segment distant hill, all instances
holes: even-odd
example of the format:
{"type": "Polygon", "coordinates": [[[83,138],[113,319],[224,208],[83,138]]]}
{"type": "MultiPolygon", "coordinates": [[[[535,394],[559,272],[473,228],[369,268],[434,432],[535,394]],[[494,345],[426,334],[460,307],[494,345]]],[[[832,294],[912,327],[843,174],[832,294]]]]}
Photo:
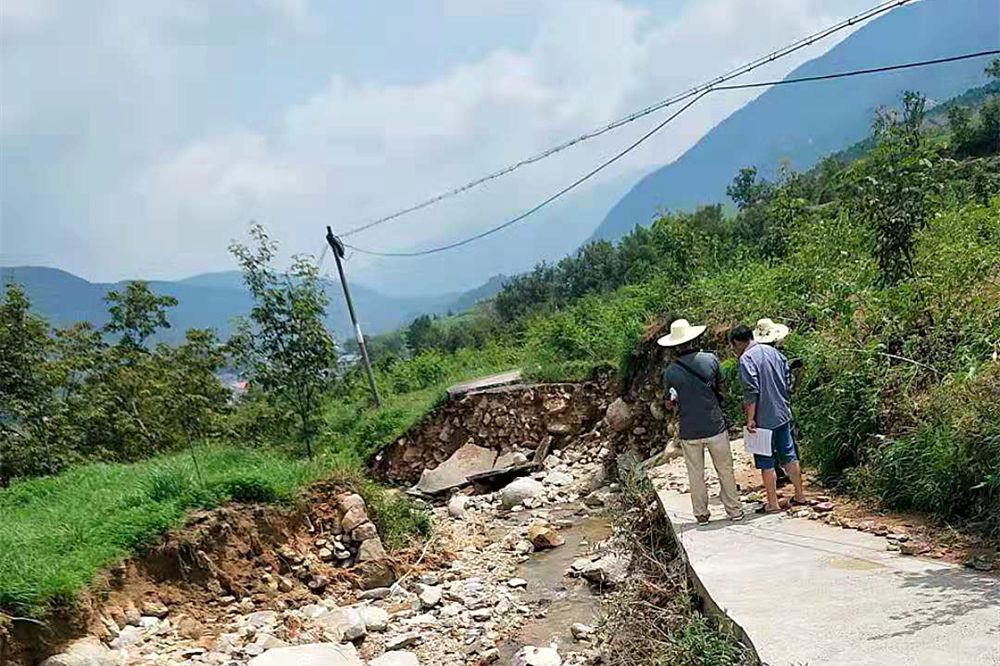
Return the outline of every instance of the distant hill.
{"type": "MultiPolygon", "coordinates": [[[[591,239],[617,239],[639,224],[649,224],[659,209],[686,209],[724,199],[726,186],[740,168],[753,165],[765,176],[772,176],[783,161],[797,170],[807,170],[823,157],[857,143],[869,133],[876,108],[898,105],[901,91],[912,90],[924,93],[935,104],[987,81],[983,70],[989,60],[982,58],[957,63],[825,82],[772,88],[728,117],[673,163],[649,173],[610,209],[591,239]]],[[[898,9],[860,28],[827,53],[798,67],[789,77],[807,76],[881,65],[929,59],[1000,47],[1000,4],[994,0],[927,0],[898,9]]]]}
{"type": "MultiPolygon", "coordinates": [[[[172,328],[160,334],[157,339],[169,342],[181,341],[187,328],[215,328],[223,338],[229,334],[233,318],[248,314],[253,302],[243,285],[240,273],[229,271],[203,274],[176,281],[149,281],[154,292],[175,297],[180,303],[167,314],[172,328]]],[[[92,283],[63,270],[46,267],[20,266],[0,268],[0,292],[6,282],[15,281],[24,286],[35,311],[47,317],[53,325],[62,326],[78,321],[88,321],[100,326],[107,320],[107,308],[103,299],[109,290],[120,288],[123,283],[92,283]]],[[[397,328],[422,314],[439,314],[464,311],[479,301],[493,296],[502,285],[502,277],[496,277],[472,291],[423,297],[393,298],[360,284],[351,284],[352,295],[365,332],[373,334],[397,328]]],[[[327,281],[324,286],[330,298],[327,326],[341,339],[351,336],[351,329],[340,283],[327,281]]]]}

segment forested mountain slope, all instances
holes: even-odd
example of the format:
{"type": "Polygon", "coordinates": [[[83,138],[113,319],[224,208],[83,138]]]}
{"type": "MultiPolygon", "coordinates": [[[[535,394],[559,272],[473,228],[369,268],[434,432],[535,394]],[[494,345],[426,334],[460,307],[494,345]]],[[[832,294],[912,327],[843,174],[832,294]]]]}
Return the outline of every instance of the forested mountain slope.
{"type": "MultiPolygon", "coordinates": [[[[983,59],[819,83],[772,88],[727,118],[675,162],[660,168],[640,180],[610,211],[593,234],[593,239],[617,239],[638,224],[649,225],[658,209],[683,210],[722,199],[733,175],[744,166],[755,166],[764,177],[772,176],[782,162],[799,171],[808,169],[822,157],[858,142],[869,134],[876,107],[897,104],[902,90],[920,90],[932,105],[986,82],[983,59]]],[[[788,77],[809,76],[888,64],[923,60],[1000,47],[1000,4],[993,0],[925,1],[898,9],[858,30],[824,55],[798,67],[788,77]]]]}

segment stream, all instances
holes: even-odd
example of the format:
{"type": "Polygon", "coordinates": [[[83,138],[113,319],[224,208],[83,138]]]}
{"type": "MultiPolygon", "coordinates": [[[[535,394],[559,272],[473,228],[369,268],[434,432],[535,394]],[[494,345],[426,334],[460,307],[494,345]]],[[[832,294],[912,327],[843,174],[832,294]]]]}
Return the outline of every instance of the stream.
{"type": "Polygon", "coordinates": [[[524,620],[516,632],[498,644],[502,663],[509,663],[513,655],[523,645],[545,646],[555,642],[562,654],[579,649],[580,644],[575,641],[569,629],[575,622],[593,626],[600,614],[601,601],[584,579],[565,575],[574,560],[587,555],[591,548],[611,535],[611,521],[605,516],[578,517],[573,515],[571,510],[557,509],[552,511],[552,519],[576,519],[573,525],[559,531],[566,541],[562,546],[533,553],[530,559],[518,565],[516,576],[529,581],[522,600],[540,607],[538,612],[524,620]]]}

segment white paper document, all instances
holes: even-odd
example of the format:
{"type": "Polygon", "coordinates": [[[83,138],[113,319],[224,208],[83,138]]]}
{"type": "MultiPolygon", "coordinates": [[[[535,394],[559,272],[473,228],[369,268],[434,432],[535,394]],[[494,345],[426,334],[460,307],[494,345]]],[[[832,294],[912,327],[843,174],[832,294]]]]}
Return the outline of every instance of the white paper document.
{"type": "Polygon", "coordinates": [[[744,445],[748,453],[767,456],[772,456],[772,430],[765,429],[758,427],[754,433],[752,433],[744,427],[743,432],[744,445]]]}

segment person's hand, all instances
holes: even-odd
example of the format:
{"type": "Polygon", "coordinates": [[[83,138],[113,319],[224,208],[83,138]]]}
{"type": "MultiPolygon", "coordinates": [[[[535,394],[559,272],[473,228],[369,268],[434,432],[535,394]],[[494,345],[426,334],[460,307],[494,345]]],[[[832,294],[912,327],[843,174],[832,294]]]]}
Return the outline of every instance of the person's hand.
{"type": "Polygon", "coordinates": [[[756,433],[756,425],[755,420],[749,420],[746,425],[748,432],[752,433],[756,433]]]}

